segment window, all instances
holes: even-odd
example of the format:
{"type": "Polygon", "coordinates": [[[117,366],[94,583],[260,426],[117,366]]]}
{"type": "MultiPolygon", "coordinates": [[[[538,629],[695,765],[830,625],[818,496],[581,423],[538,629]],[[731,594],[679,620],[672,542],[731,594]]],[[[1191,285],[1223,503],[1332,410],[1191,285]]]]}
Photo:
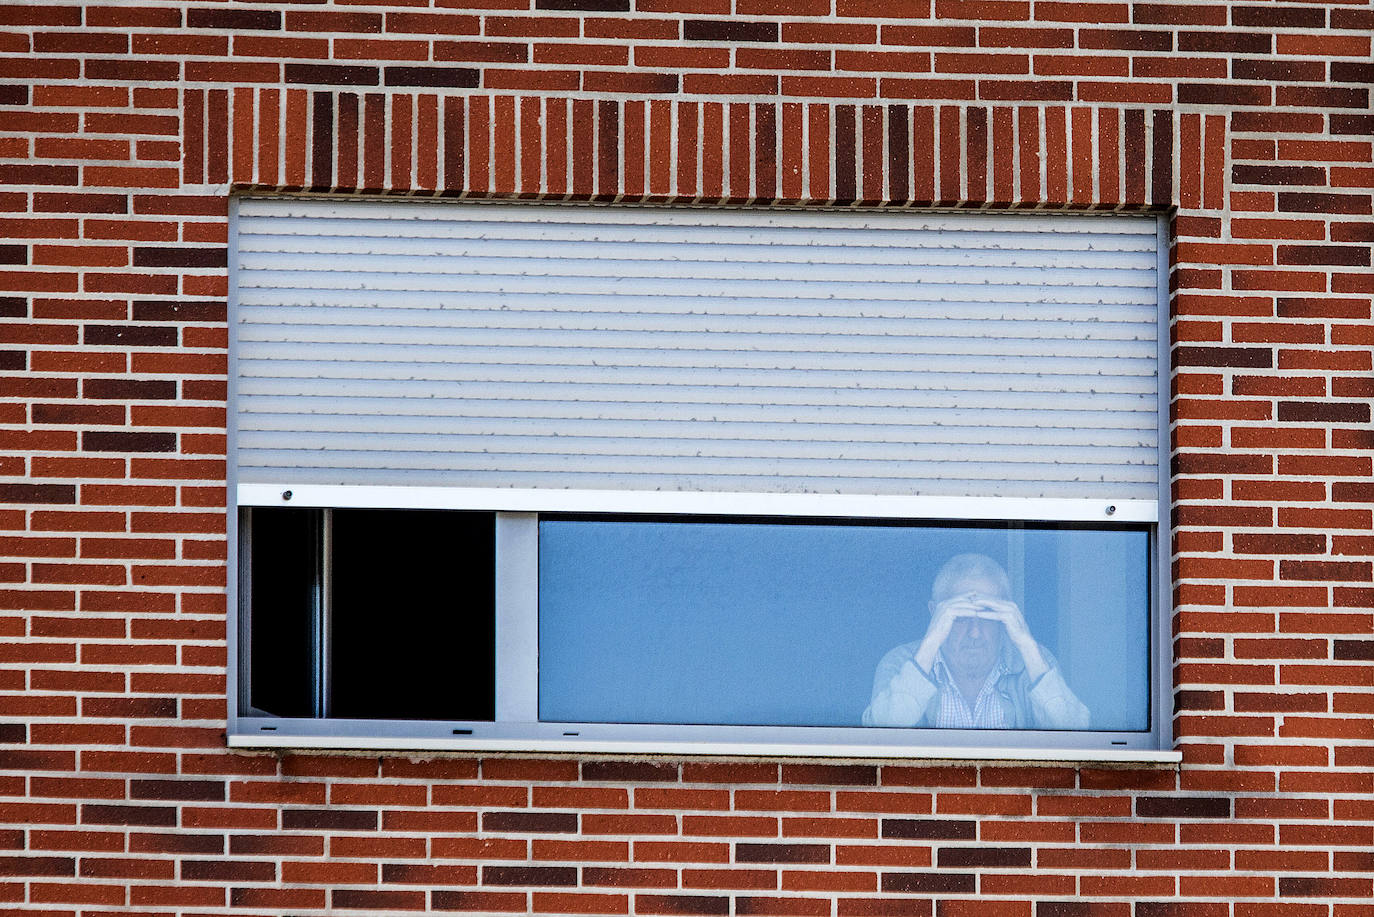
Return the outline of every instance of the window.
{"type": "Polygon", "coordinates": [[[1155,217],[935,215],[255,199],[236,202],[233,215],[234,429],[239,574],[231,739],[235,744],[872,755],[945,754],[1057,758],[1168,758],[1167,590],[1161,589],[1160,360],[1162,229],[1155,217]]]}
{"type": "Polygon", "coordinates": [[[390,720],[492,720],[494,716],[494,517],[491,513],[262,507],[246,512],[241,526],[245,593],[251,597],[252,623],[246,639],[247,707],[262,716],[390,720]]]}

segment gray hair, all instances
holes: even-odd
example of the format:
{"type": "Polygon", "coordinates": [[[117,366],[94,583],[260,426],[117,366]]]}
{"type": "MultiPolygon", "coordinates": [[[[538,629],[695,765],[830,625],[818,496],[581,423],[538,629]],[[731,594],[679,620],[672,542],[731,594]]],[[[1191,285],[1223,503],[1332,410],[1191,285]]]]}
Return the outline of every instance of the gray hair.
{"type": "Polygon", "coordinates": [[[986,555],[974,553],[964,553],[952,557],[944,564],[935,577],[932,587],[932,602],[939,603],[951,597],[956,587],[962,582],[973,579],[980,579],[996,585],[1001,593],[1001,598],[1009,598],[1011,594],[1011,584],[1007,573],[999,563],[986,555]]]}

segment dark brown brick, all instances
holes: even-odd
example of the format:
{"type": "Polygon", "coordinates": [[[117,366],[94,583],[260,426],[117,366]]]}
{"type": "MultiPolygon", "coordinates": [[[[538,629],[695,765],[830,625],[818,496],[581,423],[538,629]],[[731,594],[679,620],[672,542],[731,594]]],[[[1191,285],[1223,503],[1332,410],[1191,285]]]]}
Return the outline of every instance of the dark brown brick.
{"type": "Polygon", "coordinates": [[[1027,847],[1009,848],[979,847],[942,847],[937,850],[937,865],[942,868],[976,868],[985,867],[1028,868],[1031,864],[1031,849],[1027,847]]]}
{"type": "Polygon", "coordinates": [[[44,856],[2,856],[0,860],[0,877],[58,877],[75,875],[75,858],[44,856]]]}
{"type": "Polygon", "coordinates": [[[286,829],[372,831],[378,830],[378,812],[370,810],[320,809],[289,809],[282,812],[282,827],[286,829]]]}
{"type": "Polygon", "coordinates": [[[323,64],[288,63],[284,65],[286,83],[324,85],[379,85],[379,68],[374,66],[323,64]]]}
{"type": "Polygon", "coordinates": [[[174,399],[176,395],[176,381],[170,380],[126,379],[110,378],[85,379],[82,386],[83,396],[92,399],[143,400],[157,400],[174,399]]]}
{"type": "Polygon", "coordinates": [[[263,30],[279,30],[283,27],[280,11],[203,8],[193,8],[186,11],[186,27],[191,28],[203,28],[228,31],[263,30]]]}
{"type": "Polygon", "coordinates": [[[584,762],[581,766],[582,779],[590,781],[642,782],[669,782],[678,780],[678,770],[676,765],[641,761],[604,761],[594,760],[584,762]]]}
{"type": "Polygon", "coordinates": [[[1262,34],[1231,32],[1189,32],[1185,31],[1178,34],[1178,51],[1187,51],[1256,54],[1271,54],[1273,42],[1272,35],[1262,34]]]}
{"type": "Polygon", "coordinates": [[[1173,32],[1166,30],[1104,29],[1084,28],[1079,32],[1079,48],[1095,50],[1150,51],[1173,51],[1173,32]]]}
{"type": "Polygon", "coordinates": [[[477,88],[480,84],[480,72],[477,68],[457,67],[389,66],[384,68],[384,83],[389,86],[441,87],[452,88],[477,88]]]}
{"type": "Polygon", "coordinates": [[[1237,164],[1232,166],[1232,177],[1235,182],[1241,184],[1270,185],[1324,185],[1326,181],[1326,169],[1318,166],[1298,166],[1237,164]]]}
{"type": "Polygon", "coordinates": [[[0,767],[9,770],[42,770],[69,771],[75,769],[75,752],[66,751],[34,751],[14,749],[0,749],[0,767]]]}
{"type": "Polygon", "coordinates": [[[1238,58],[1231,61],[1231,75],[1233,79],[1241,80],[1279,82],[1304,81],[1324,81],[1326,77],[1324,62],[1313,60],[1273,60],[1238,58]]]}
{"type": "Polygon", "coordinates": [[[830,845],[820,844],[754,843],[738,842],[736,846],[735,863],[802,863],[827,864],[831,862],[830,845]]]}
{"type": "Polygon", "coordinates": [[[133,779],[130,786],[130,798],[136,799],[193,801],[223,801],[226,797],[226,790],[224,781],[207,780],[146,779],[133,779]]]}
{"type": "Polygon", "coordinates": [[[270,882],[276,880],[276,863],[265,861],[197,860],[182,860],[180,864],[180,875],[183,880],[219,882],[241,881],[256,882],[270,882]]]}
{"type": "Polygon", "coordinates": [[[834,115],[835,147],[834,159],[835,167],[835,199],[841,203],[850,203],[857,199],[857,178],[856,163],[857,143],[855,119],[855,107],[851,105],[836,106],[834,115]]]}
{"type": "Polygon", "coordinates": [[[1332,499],[1337,502],[1374,502],[1374,485],[1367,482],[1333,482],[1332,487],[1332,499]]]}
{"type": "Polygon", "coordinates": [[[177,825],[177,808],[170,806],[146,806],[87,804],[81,807],[81,823],[91,825],[119,825],[171,827],[177,825]]]}
{"type": "Polygon", "coordinates": [[[1175,361],[1178,366],[1234,367],[1245,368],[1273,368],[1273,353],[1271,349],[1258,347],[1237,347],[1179,346],[1175,352],[1175,361]]]}
{"type": "Polygon", "coordinates": [[[1374,64],[1366,62],[1334,61],[1331,64],[1331,81],[1356,83],[1366,86],[1374,84],[1374,64]]]}
{"type": "Polygon", "coordinates": [[[1292,876],[1279,878],[1279,894],[1281,898],[1298,897],[1350,897],[1369,898],[1374,892],[1374,885],[1369,878],[1342,878],[1322,876],[1292,876]]]}
{"type": "Polygon", "coordinates": [[[1270,87],[1266,86],[1241,85],[1217,83],[1182,83],[1177,90],[1177,97],[1180,104],[1215,105],[1270,105],[1272,100],[1270,87]]]}
{"type": "Polygon", "coordinates": [[[576,867],[530,866],[513,866],[483,865],[481,881],[485,885],[512,886],[575,886],[578,880],[576,867]]]}
{"type": "Polygon", "coordinates": [[[180,74],[180,63],[176,61],[156,60],[119,60],[91,59],[86,61],[84,68],[84,76],[89,80],[127,81],[138,82],[166,82],[178,80],[180,74]]]}
{"type": "Polygon", "coordinates": [[[165,322],[224,322],[226,314],[226,306],[223,301],[215,300],[141,300],[134,302],[132,315],[135,321],[165,322]]]}
{"type": "Polygon", "coordinates": [[[1278,250],[1278,263],[1285,265],[1309,265],[1362,267],[1370,265],[1370,250],[1368,246],[1312,245],[1279,245],[1278,250]]]}
{"type": "Polygon", "coordinates": [[[81,450],[87,452],[118,452],[163,453],[175,452],[177,443],[176,434],[168,432],[127,432],[105,431],[86,431],[81,433],[81,450]]]}
{"type": "Polygon", "coordinates": [[[489,831],[531,833],[569,833],[578,831],[578,814],[570,812],[513,812],[485,812],[482,816],[482,830],[489,831]]]}
{"type": "Polygon", "coordinates": [[[0,370],[13,371],[23,371],[27,366],[27,354],[23,351],[0,351],[0,370]]]}
{"type": "Polygon", "coordinates": [[[1365,243],[1374,242],[1374,222],[1340,222],[1331,224],[1330,233],[1331,239],[1336,242],[1349,242],[1365,243]]]}
{"type": "Polygon", "coordinates": [[[313,94],[312,105],[312,151],[311,186],[321,190],[330,190],[334,185],[333,167],[334,159],[334,93],[318,91],[313,94]]]}
{"type": "Polygon", "coordinates": [[[1229,798],[1221,797],[1187,797],[1143,796],[1136,799],[1136,815],[1140,817],[1163,818],[1229,818],[1231,814],[1229,798]]]}
{"type": "Polygon", "coordinates": [[[21,744],[27,742],[27,726],[22,723],[0,723],[0,743],[7,744],[21,744]]]}
{"type": "Polygon", "coordinates": [[[23,265],[28,263],[28,246],[23,244],[0,244],[0,265],[23,265]]]}
{"type": "Polygon", "coordinates": [[[115,214],[128,212],[129,207],[128,196],[123,194],[67,192],[36,192],[34,196],[34,211],[41,212],[80,214],[89,213],[115,214]]]}
{"type": "Polygon", "coordinates": [[[216,268],[227,266],[227,248],[218,246],[214,247],[152,247],[140,246],[133,249],[133,264],[138,267],[216,268]]]}
{"type": "Polygon", "coordinates": [[[424,910],[426,893],[421,891],[355,890],[333,889],[330,900],[332,907],[340,909],[381,910],[424,910]]]}
{"type": "Polygon", "coordinates": [[[1330,117],[1330,130],[1331,134],[1346,136],[1351,135],[1364,136],[1374,134],[1374,115],[1356,115],[1341,113],[1332,113],[1330,117]]]}
{"type": "Polygon", "coordinates": [[[97,346],[153,347],[177,346],[178,341],[178,331],[175,327],[150,325],[84,325],[83,330],[83,342],[88,345],[97,346]]]}
{"type": "Polygon", "coordinates": [[[1132,22],[1148,24],[1188,25],[1226,25],[1226,11],[1222,6],[1214,9],[1206,5],[1167,3],[1132,3],[1132,22]]]}
{"type": "Polygon", "coordinates": [[[676,915],[728,915],[730,911],[730,898],[721,896],[637,894],[635,899],[638,912],[645,914],[676,915]]]}
{"type": "Polygon", "coordinates": [[[686,20],[683,24],[683,39],[698,41],[735,42],[779,42],[779,23],[763,21],[744,22],[713,20],[686,20]]]}
{"type": "Polygon", "coordinates": [[[8,184],[17,185],[59,185],[74,186],[79,184],[79,168],[75,166],[38,164],[0,164],[0,185],[8,184]]]}
{"type": "Polygon", "coordinates": [[[1369,194],[1347,194],[1323,192],[1280,192],[1278,196],[1278,210],[1288,212],[1365,215],[1371,213],[1371,199],[1369,194]]]}
{"type": "Polygon", "coordinates": [[[782,768],[782,779],[784,783],[855,786],[876,786],[878,781],[877,768],[870,765],[787,764],[782,768]]]}
{"type": "Polygon", "coordinates": [[[1286,580],[1349,581],[1371,582],[1371,566],[1370,562],[1352,561],[1316,561],[1282,560],[1279,565],[1280,579],[1286,580]]]}
{"type": "Polygon", "coordinates": [[[976,823],[971,820],[886,818],[882,820],[881,832],[883,838],[930,840],[976,840],[976,823]]]}
{"type": "Polygon", "coordinates": [[[23,318],[28,317],[28,301],[25,297],[15,296],[2,296],[0,300],[0,317],[7,318],[23,318]]]}
{"type": "Polygon", "coordinates": [[[881,887],[883,892],[941,894],[951,894],[972,893],[976,891],[976,878],[974,874],[958,873],[912,872],[888,872],[881,875],[881,887]]]}
{"type": "Polygon", "coordinates": [[[1221,710],[1225,709],[1225,694],[1219,691],[1182,690],[1176,693],[1174,699],[1174,711],[1221,710]]]}
{"type": "Polygon", "coordinates": [[[1293,28],[1317,29],[1326,27],[1326,17],[1324,9],[1313,7],[1284,7],[1270,4],[1263,6],[1236,6],[1231,8],[1232,24],[1236,26],[1260,28],[1264,29],[1293,28]]]}
{"type": "Polygon", "coordinates": [[[1035,907],[1035,917],[1119,917],[1125,917],[1129,912],[1129,905],[1105,902],[1077,901],[1037,901],[1035,907]]]}
{"type": "Polygon", "coordinates": [[[535,8],[539,10],[597,12],[628,12],[630,8],[629,0],[536,0],[535,8]]]}
{"type": "Polygon", "coordinates": [[[27,504],[74,504],[76,500],[75,485],[56,484],[0,483],[0,503],[27,504]]]}
{"type": "Polygon", "coordinates": [[[496,912],[525,911],[527,894],[523,892],[463,891],[435,890],[431,897],[431,906],[434,910],[495,913],[496,912]]]}
{"type": "Polygon", "coordinates": [[[1333,659],[1340,661],[1374,661],[1374,640],[1362,639],[1338,639],[1334,642],[1333,659]]]}
{"type": "Polygon", "coordinates": [[[1374,9],[1364,8],[1362,9],[1333,9],[1331,15],[1331,27],[1335,29],[1354,29],[1366,31],[1374,31],[1374,9]]]}
{"type": "Polygon", "coordinates": [[[1157,206],[1169,206],[1172,200],[1174,150],[1173,137],[1173,115],[1171,111],[1161,109],[1154,112],[1153,138],[1153,167],[1151,177],[1150,202],[1157,206]]]}
{"type": "Polygon", "coordinates": [[[9,84],[0,86],[0,105],[15,106],[23,106],[29,104],[29,87],[21,84],[9,84]]]}
{"type": "Polygon", "coordinates": [[[1278,420],[1286,422],[1350,423],[1370,423],[1370,406],[1368,402],[1314,401],[1280,401],[1278,405],[1278,420]]]}

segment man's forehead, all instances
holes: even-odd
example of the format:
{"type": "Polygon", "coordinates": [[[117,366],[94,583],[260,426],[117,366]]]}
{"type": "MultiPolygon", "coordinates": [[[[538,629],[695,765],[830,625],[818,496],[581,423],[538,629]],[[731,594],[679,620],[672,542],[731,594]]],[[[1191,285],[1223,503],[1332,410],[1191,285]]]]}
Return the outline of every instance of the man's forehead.
{"type": "Polygon", "coordinates": [[[972,574],[960,578],[953,583],[951,589],[951,595],[958,595],[970,592],[975,592],[992,595],[1001,595],[1004,591],[999,583],[994,579],[976,574],[972,574]]]}

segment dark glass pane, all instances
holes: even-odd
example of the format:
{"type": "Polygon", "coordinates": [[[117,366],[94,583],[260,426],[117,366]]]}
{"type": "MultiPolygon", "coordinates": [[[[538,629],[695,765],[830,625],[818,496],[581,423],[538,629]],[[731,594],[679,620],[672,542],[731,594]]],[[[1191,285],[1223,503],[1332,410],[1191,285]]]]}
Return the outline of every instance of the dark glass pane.
{"type": "Polygon", "coordinates": [[[249,704],[260,711],[277,716],[306,717],[314,715],[312,680],[314,651],[313,613],[320,510],[301,508],[258,508],[251,510],[249,646],[249,704]]]}
{"type": "Polygon", "coordinates": [[[808,523],[545,518],[540,524],[540,717],[546,721],[745,725],[858,726],[1139,731],[1149,729],[1149,530],[1145,527],[808,523]],[[921,673],[905,664],[920,659],[921,673]]]}
{"type": "Polygon", "coordinates": [[[494,514],[444,511],[334,510],[333,517],[332,646],[330,715],[337,718],[493,720],[495,707],[494,514]]]}

